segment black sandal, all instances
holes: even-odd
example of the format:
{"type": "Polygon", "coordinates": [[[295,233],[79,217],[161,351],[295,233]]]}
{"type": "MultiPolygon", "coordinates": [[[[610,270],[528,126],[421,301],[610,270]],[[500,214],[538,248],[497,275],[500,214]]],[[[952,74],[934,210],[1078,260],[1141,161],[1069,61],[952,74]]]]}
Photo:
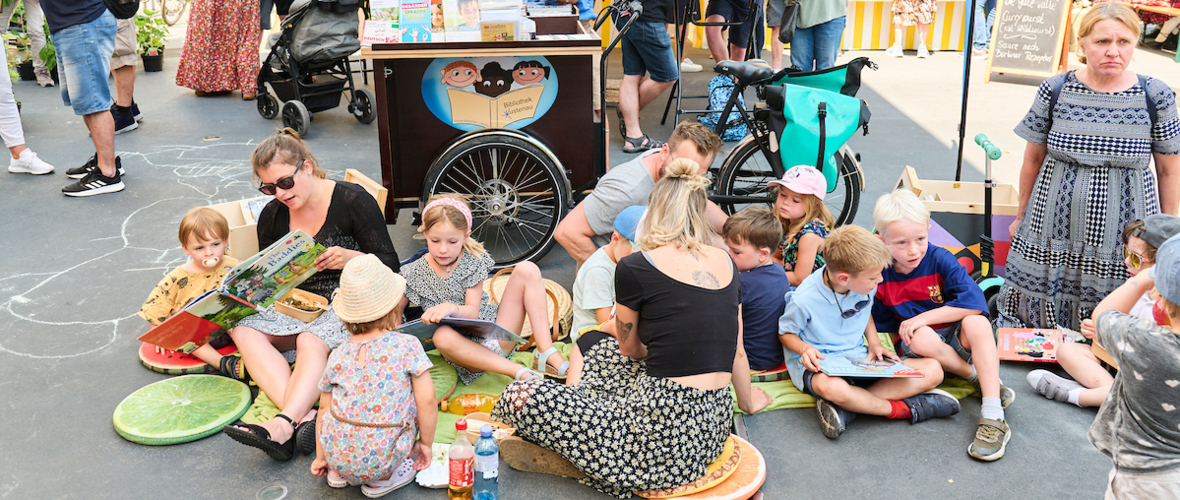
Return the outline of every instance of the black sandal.
{"type": "Polygon", "coordinates": [[[652,139],[647,135],[645,134],[635,138],[625,137],[625,142],[622,149],[624,153],[632,154],[660,148],[663,144],[658,141],[652,139]],[[635,145],[628,148],[627,143],[635,145]]]}
{"type": "Polygon", "coordinates": [[[625,121],[622,113],[620,109],[616,106],[616,113],[618,121],[618,126],[619,132],[621,137],[625,140],[627,139],[625,125],[625,121]]]}
{"type": "Polygon", "coordinates": [[[249,375],[246,371],[244,365],[240,356],[234,355],[230,355],[221,357],[219,365],[218,374],[224,377],[230,378],[244,383],[248,383],[250,379],[249,375]]]}
{"type": "MultiPolygon", "coordinates": [[[[280,444],[270,439],[270,432],[258,425],[250,424],[238,424],[238,426],[224,426],[223,432],[239,443],[263,450],[271,458],[277,461],[288,461],[295,457],[296,450],[296,432],[285,442],[280,444]]],[[[279,413],[275,418],[281,418],[289,422],[294,430],[296,426],[295,422],[285,415],[279,413]]]]}
{"type": "Polygon", "coordinates": [[[306,455],[315,455],[317,444],[316,427],[317,416],[307,421],[302,422],[295,427],[296,449],[306,455]]]}

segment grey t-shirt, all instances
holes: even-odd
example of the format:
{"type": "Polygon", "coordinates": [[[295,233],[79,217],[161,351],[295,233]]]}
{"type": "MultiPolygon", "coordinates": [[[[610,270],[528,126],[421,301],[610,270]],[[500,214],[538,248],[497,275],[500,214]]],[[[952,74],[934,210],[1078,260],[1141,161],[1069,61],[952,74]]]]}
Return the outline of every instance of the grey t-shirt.
{"type": "Polygon", "coordinates": [[[1118,468],[1138,472],[1161,472],[1180,469],[1180,336],[1169,328],[1113,310],[1107,310],[1096,317],[1097,338],[1119,365],[1119,372],[1089,431],[1089,440],[1101,452],[1111,457],[1118,468]]]}
{"type": "Polygon", "coordinates": [[[614,231],[613,226],[615,218],[626,208],[636,205],[646,206],[649,195],[655,184],[643,163],[643,159],[660,150],[652,150],[618,166],[614,167],[599,180],[593,192],[582,202],[585,214],[590,227],[599,236],[608,236],[614,231]]]}

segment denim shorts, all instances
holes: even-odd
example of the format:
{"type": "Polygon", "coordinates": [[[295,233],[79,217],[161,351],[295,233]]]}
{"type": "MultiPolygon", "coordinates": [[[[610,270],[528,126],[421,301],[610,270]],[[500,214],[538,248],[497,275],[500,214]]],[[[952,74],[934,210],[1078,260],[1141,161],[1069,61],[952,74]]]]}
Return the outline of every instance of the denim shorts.
{"type": "MultiPolygon", "coordinates": [[[[867,389],[877,382],[886,379],[873,377],[839,377],[846,381],[850,386],[867,389]]],[[[812,385],[812,378],[818,373],[807,370],[803,374],[803,387],[800,392],[816,397],[821,397],[814,392],[812,385]]]]}
{"type": "MultiPolygon", "coordinates": [[[[944,342],[951,346],[960,357],[970,364],[972,360],[972,356],[970,352],[966,351],[961,344],[959,337],[961,330],[961,322],[956,322],[942,328],[933,330],[944,342]]],[[[898,355],[907,358],[917,358],[922,356],[917,355],[911,350],[909,346],[899,338],[895,343],[895,349],[898,355]]]]}
{"type": "Polygon", "coordinates": [[[86,115],[109,110],[112,102],[108,82],[111,60],[116,40],[117,19],[107,10],[100,17],[89,23],[67,27],[52,33],[58,59],[61,94],[64,104],[72,107],[76,115],[86,115]]]}
{"type": "Polygon", "coordinates": [[[626,33],[622,42],[622,60],[624,76],[642,76],[647,72],[653,81],[664,83],[676,81],[679,75],[669,36],[664,23],[654,22],[646,22],[637,20],[626,33]]]}
{"type": "MultiPolygon", "coordinates": [[[[730,44],[745,48],[749,40],[750,33],[755,21],[751,20],[748,0],[711,0],[706,9],[706,18],[715,15],[720,15],[728,22],[739,22],[743,24],[728,27],[728,40],[730,44]]],[[[761,13],[761,2],[755,2],[755,17],[761,13]]],[[[781,20],[781,10],[779,16],[781,20]]]]}

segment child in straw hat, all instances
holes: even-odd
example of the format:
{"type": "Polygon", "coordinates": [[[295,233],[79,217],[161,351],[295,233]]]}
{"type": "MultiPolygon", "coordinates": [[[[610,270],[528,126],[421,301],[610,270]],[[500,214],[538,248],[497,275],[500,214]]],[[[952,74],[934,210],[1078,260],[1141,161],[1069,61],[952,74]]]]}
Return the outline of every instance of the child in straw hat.
{"type": "Polygon", "coordinates": [[[326,478],[330,487],[337,488],[360,484],[366,497],[376,498],[409,483],[417,472],[429,466],[436,421],[435,392],[428,371],[431,365],[417,338],[390,331],[399,326],[402,312],[399,306],[405,290],[405,280],[387,267],[374,255],[369,254],[352,259],[345,265],[333,303],[334,310],[352,336],[331,353],[320,386],[321,398],[318,429],[319,446],[310,470],[313,475],[326,478]]]}

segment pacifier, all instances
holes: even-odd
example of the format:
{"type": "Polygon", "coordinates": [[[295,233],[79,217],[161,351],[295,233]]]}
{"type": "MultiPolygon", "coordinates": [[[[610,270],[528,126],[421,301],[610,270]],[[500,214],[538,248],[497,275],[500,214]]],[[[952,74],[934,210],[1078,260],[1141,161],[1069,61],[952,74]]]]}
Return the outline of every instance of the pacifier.
{"type": "Polygon", "coordinates": [[[217,257],[210,257],[203,260],[202,263],[205,267],[212,267],[216,265],[221,259],[217,257]]]}

